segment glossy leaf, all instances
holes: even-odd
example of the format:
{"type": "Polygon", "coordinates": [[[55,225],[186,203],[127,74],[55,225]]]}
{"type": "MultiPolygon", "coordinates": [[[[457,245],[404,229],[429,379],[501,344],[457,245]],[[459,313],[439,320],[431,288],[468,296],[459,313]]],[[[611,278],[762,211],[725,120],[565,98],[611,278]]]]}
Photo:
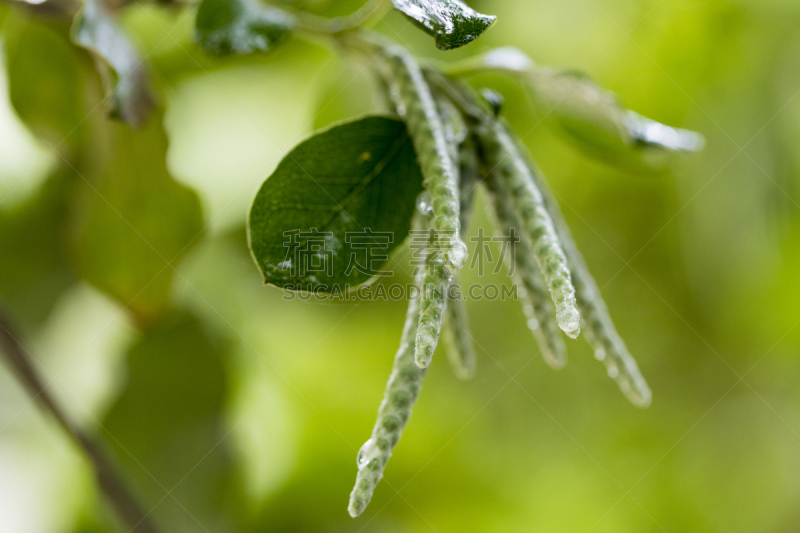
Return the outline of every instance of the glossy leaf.
{"type": "Polygon", "coordinates": [[[95,154],[96,165],[85,172],[79,183],[76,206],[76,219],[73,252],[78,270],[85,279],[129,308],[141,319],[148,321],[168,307],[174,264],[198,241],[203,230],[201,205],[196,193],[172,180],[167,171],[165,162],[167,146],[166,136],[161,126],[161,116],[156,116],[145,129],[135,130],[107,120],[94,145],[98,147],[107,142],[107,153],[102,152],[95,154]]]}
{"type": "Polygon", "coordinates": [[[138,53],[126,34],[115,21],[101,0],[86,0],[83,8],[76,18],[72,31],[72,38],[75,43],[85,48],[101,59],[111,72],[101,71],[101,75],[113,75],[115,81],[106,80],[110,90],[110,116],[124,121],[135,126],[142,126],[149,116],[154,103],[154,99],[149,84],[148,74],[138,53]]]}
{"type": "Polygon", "coordinates": [[[449,50],[463,46],[475,40],[495,21],[496,17],[481,14],[473,10],[458,0],[393,0],[394,7],[400,11],[428,33],[435,37],[436,47],[442,50],[449,50]]]}
{"type": "Polygon", "coordinates": [[[703,136],[695,132],[671,127],[646,118],[623,107],[615,94],[600,87],[584,74],[574,71],[556,70],[539,67],[521,51],[508,47],[494,50],[456,66],[450,71],[454,74],[463,75],[484,70],[494,70],[513,73],[523,78],[532,90],[534,103],[539,113],[562,133],[578,148],[591,156],[628,169],[642,172],[663,170],[677,154],[700,150],[704,144],[703,136]]]}
{"type": "Polygon", "coordinates": [[[384,267],[390,254],[407,237],[422,181],[415,153],[404,123],[394,118],[370,116],[323,130],[295,147],[281,162],[256,195],[249,217],[249,244],[266,283],[288,288],[325,291],[343,290],[363,283],[384,267]]]}
{"type": "Polygon", "coordinates": [[[260,50],[265,51],[270,50],[288,36],[295,23],[292,15],[280,9],[264,5],[257,0],[203,0],[198,9],[196,21],[196,37],[200,45],[208,54],[218,57],[230,54],[245,54],[260,50]]]}

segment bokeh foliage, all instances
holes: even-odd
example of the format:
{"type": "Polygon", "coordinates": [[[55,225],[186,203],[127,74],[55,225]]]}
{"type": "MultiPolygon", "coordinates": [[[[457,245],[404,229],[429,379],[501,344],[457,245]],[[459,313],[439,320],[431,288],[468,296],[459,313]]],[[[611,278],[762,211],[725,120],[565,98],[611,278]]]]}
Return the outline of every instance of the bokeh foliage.
{"type": "MultiPolygon", "coordinates": [[[[358,446],[368,436],[403,321],[403,302],[326,303],[283,300],[280,291],[264,287],[245,247],[245,207],[283,154],[314,128],[381,107],[361,66],[343,68],[334,51],[292,38],[271,54],[211,61],[192,42],[192,14],[135,4],[122,19],[149,66],[167,118],[157,113],[142,131],[106,122],[102,85],[87,54],[69,44],[68,27],[15,11],[2,17],[10,100],[20,121],[56,158],[52,174],[28,165],[38,185],[29,196],[0,205],[0,296],[25,331],[62,400],[105,440],[148,504],[155,505],[183,476],[190,474],[153,512],[172,531],[202,530],[186,509],[209,531],[652,531],[789,532],[800,528],[800,396],[797,389],[800,304],[800,164],[794,140],[800,132],[800,7],[792,0],[679,2],[597,0],[470,1],[477,11],[497,15],[497,22],[474,44],[445,54],[398,13],[387,16],[377,28],[421,54],[441,60],[463,58],[494,46],[516,45],[539,63],[579,69],[618,94],[628,108],[670,124],[703,132],[707,150],[662,177],[636,177],[587,160],[537,120],[523,86],[493,74],[473,79],[505,94],[505,114],[543,168],[625,339],[653,388],[653,407],[641,412],[626,404],[581,343],[568,343],[573,363],[558,373],[546,368],[536,352],[518,305],[496,301],[467,302],[479,356],[478,378],[466,384],[453,379],[441,350],[436,355],[413,419],[368,512],[355,522],[345,512],[358,446]],[[88,341],[116,323],[135,324],[138,331],[96,352],[94,368],[114,368],[79,381],[68,370],[84,347],[66,349],[80,332],[88,341]],[[88,283],[115,301],[91,304],[106,321],[62,312],[85,294],[74,287],[88,283]],[[107,391],[100,402],[85,402],[86,382],[107,391]]],[[[31,406],[5,370],[1,371],[0,496],[18,504],[4,516],[21,531],[73,531],[107,519],[78,454],[31,406]],[[83,472],[78,484],[63,472],[83,472]],[[49,472],[35,475],[47,456],[49,472]]],[[[347,14],[358,1],[304,3],[324,15],[347,14]]],[[[3,196],[24,176],[0,175],[3,196]]],[[[397,280],[407,280],[407,256],[398,256],[397,280]]],[[[478,209],[470,233],[489,225],[478,209]]],[[[477,275],[466,271],[463,283],[479,282],[477,275]]],[[[480,281],[506,282],[499,274],[480,281]]]]}

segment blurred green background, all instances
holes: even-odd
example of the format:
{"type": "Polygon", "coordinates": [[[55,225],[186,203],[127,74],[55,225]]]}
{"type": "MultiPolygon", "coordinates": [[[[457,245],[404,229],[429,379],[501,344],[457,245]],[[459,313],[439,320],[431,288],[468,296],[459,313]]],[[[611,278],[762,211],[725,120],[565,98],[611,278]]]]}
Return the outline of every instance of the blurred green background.
{"type": "MultiPolygon", "coordinates": [[[[582,340],[568,342],[570,363],[558,373],[543,365],[518,304],[470,300],[468,307],[479,357],[479,375],[471,382],[458,382],[438,352],[413,416],[366,513],[354,521],[346,512],[359,447],[369,436],[403,323],[404,302],[339,303],[284,301],[280,290],[263,286],[246,248],[244,216],[255,191],[291,147],[316,128],[382,106],[364,65],[343,60],[323,44],[293,39],[273,53],[219,61],[207,60],[192,41],[192,9],[169,12],[152,5],[130,5],[123,22],[146,56],[163,106],[169,175],[201,196],[205,232],[183,256],[174,249],[176,272],[165,286],[172,309],[154,325],[141,320],[158,294],[126,308],[77,277],[80,272],[127,250],[97,248],[86,267],[63,258],[62,234],[75,228],[65,217],[62,157],[9,106],[15,83],[47,105],[38,117],[58,131],[80,130],[58,149],[78,151],[103,120],[103,109],[85,103],[97,83],[66,80],[87,63],[55,30],[26,15],[3,13],[3,37],[39,39],[39,57],[5,61],[17,81],[3,74],[0,127],[0,296],[20,326],[54,395],[83,427],[107,443],[151,514],[167,531],[320,532],[800,532],[800,4],[795,0],[545,0],[509,2],[474,0],[471,7],[498,16],[497,24],[475,43],[454,52],[438,52],[429,38],[394,12],[375,27],[424,56],[449,61],[505,44],[519,47],[541,64],[580,68],[639,114],[705,134],[706,149],[663,176],[645,178],[622,173],[583,157],[539,123],[520,84],[487,74],[472,81],[505,94],[505,114],[545,172],[617,325],[653,390],[653,406],[639,411],[626,401],[582,340]]],[[[117,526],[96,490],[88,462],[2,366],[0,373],[0,532],[112,532],[117,526]]],[[[155,142],[135,160],[142,177],[156,175],[164,144],[155,142]]],[[[338,1],[308,6],[324,15],[350,13],[360,2],[338,1]]],[[[479,207],[469,233],[490,225],[479,207]]],[[[126,289],[135,296],[144,285],[133,279],[126,289]]],[[[408,268],[398,267],[395,279],[408,280],[408,268]]],[[[479,281],[506,282],[500,275],[479,281]]],[[[466,284],[480,280],[469,271],[466,284]]]]}

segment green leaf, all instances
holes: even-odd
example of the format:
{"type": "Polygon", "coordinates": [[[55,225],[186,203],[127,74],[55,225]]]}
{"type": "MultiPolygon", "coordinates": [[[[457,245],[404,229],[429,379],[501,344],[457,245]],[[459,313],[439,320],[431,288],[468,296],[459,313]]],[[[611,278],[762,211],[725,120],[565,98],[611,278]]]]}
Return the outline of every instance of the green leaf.
{"type": "Polygon", "coordinates": [[[624,109],[614,94],[599,87],[585,75],[578,72],[541,70],[532,72],[528,78],[533,88],[534,100],[542,114],[550,113],[557,126],[576,147],[593,157],[634,170],[664,170],[675,153],[696,151],[703,147],[703,137],[690,131],[673,128],[656,122],[624,109]]]}
{"type": "MultiPolygon", "coordinates": [[[[85,66],[81,53],[69,42],[68,28],[53,21],[49,24],[32,18],[18,20],[6,25],[4,48],[7,55],[7,63],[10,101],[22,122],[49,145],[57,149],[64,157],[71,158],[78,149],[82,140],[83,129],[81,125],[88,111],[84,96],[86,82],[83,73],[85,66]]],[[[8,17],[14,17],[13,11],[8,17]]]]}
{"type": "Polygon", "coordinates": [[[254,257],[267,283],[287,288],[333,291],[356,286],[368,280],[386,264],[389,255],[408,235],[417,197],[422,189],[422,178],[413,147],[403,122],[394,118],[370,116],[324,129],[295,147],[281,162],[256,195],[249,217],[249,243],[254,257]]]}
{"type": "Polygon", "coordinates": [[[172,180],[166,169],[167,138],[162,128],[160,115],[151,120],[145,129],[135,130],[114,122],[104,121],[105,129],[99,132],[92,146],[103,147],[107,150],[93,155],[94,166],[84,172],[77,196],[73,248],[74,259],[79,273],[89,282],[130,308],[140,320],[147,322],[168,307],[174,266],[198,240],[203,231],[202,210],[197,194],[172,180]]]}
{"type": "Polygon", "coordinates": [[[436,47],[442,50],[449,50],[463,46],[477,39],[495,21],[496,17],[481,14],[473,10],[458,0],[393,0],[394,7],[403,13],[425,31],[435,37],[436,47]]]}
{"type": "Polygon", "coordinates": [[[110,93],[110,116],[136,126],[142,126],[148,118],[154,103],[154,98],[150,89],[148,75],[143,65],[143,61],[125,33],[117,24],[101,0],[86,0],[82,11],[77,15],[72,30],[72,39],[76,44],[85,48],[101,60],[106,69],[100,71],[110,93]],[[113,82],[109,79],[112,75],[117,79],[113,82]]]}
{"type": "Polygon", "coordinates": [[[212,337],[198,319],[182,311],[172,313],[146,332],[128,351],[125,371],[126,384],[102,421],[102,433],[118,460],[126,479],[146,510],[152,510],[154,522],[163,525],[163,531],[210,531],[228,533],[235,531],[242,499],[241,490],[236,482],[235,464],[229,444],[225,406],[229,395],[226,364],[230,357],[230,345],[212,337]]]}
{"type": "Polygon", "coordinates": [[[294,16],[280,9],[264,5],[257,0],[203,0],[198,9],[196,20],[196,39],[204,50],[210,55],[219,57],[231,54],[247,54],[258,50],[268,51],[288,36],[295,23],[294,16]]]}
{"type": "Polygon", "coordinates": [[[46,319],[60,295],[75,281],[76,277],[69,265],[67,249],[68,201],[70,190],[70,177],[67,172],[61,172],[52,176],[42,184],[36,194],[23,203],[7,210],[0,210],[0,248],[4,257],[0,264],[0,300],[16,321],[26,326],[36,326],[46,319]]]}
{"type": "Polygon", "coordinates": [[[574,71],[550,69],[539,67],[521,51],[511,47],[494,50],[449,69],[452,74],[464,75],[487,70],[513,73],[524,79],[533,92],[533,100],[538,112],[580,150],[605,162],[638,172],[662,171],[671,163],[675,155],[700,150],[704,144],[703,136],[695,132],[671,127],[646,118],[623,107],[615,94],[596,85],[587,75],[574,71]]]}

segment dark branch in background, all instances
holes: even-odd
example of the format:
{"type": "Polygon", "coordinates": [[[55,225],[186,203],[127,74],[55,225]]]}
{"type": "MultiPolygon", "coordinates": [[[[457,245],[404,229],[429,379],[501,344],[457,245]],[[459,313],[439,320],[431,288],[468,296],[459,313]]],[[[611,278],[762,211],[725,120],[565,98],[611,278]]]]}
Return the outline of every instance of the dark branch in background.
{"type": "Polygon", "coordinates": [[[46,389],[45,385],[34,367],[33,361],[30,355],[18,340],[19,336],[2,309],[0,307],[0,353],[30,395],[43,409],[51,414],[66,433],[83,451],[94,469],[98,484],[120,519],[130,530],[142,533],[160,533],[157,528],[139,506],[118,475],[111,463],[98,445],[82,430],[72,422],[46,389]]]}

